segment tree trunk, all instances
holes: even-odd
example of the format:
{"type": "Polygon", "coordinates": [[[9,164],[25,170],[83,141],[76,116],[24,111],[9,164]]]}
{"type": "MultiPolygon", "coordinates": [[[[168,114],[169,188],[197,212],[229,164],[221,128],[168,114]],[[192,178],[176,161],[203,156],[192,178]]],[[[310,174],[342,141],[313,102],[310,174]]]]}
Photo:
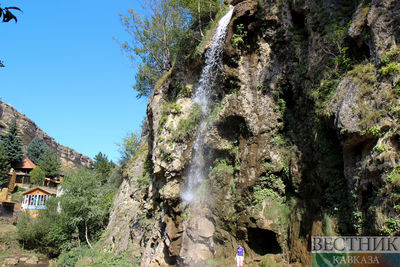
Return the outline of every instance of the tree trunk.
{"type": "Polygon", "coordinates": [[[198,12],[199,28],[201,36],[204,37],[204,35],[202,31],[201,15],[201,0],[198,0],[198,12]]]}
{"type": "Polygon", "coordinates": [[[88,236],[87,221],[85,221],[85,238],[88,245],[92,250],[92,246],[89,241],[88,236]]]}

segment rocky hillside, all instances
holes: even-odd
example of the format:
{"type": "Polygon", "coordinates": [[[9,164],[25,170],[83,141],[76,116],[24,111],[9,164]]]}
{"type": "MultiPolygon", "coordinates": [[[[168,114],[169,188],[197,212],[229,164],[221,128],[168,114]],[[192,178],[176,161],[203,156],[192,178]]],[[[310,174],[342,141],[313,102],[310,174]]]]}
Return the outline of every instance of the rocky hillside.
{"type": "Polygon", "coordinates": [[[22,139],[23,145],[26,148],[35,136],[37,136],[43,140],[53,152],[57,153],[59,159],[61,163],[64,168],[69,168],[90,167],[92,160],[88,157],[77,152],[69,147],[63,146],[57,143],[53,138],[49,136],[44,132],[31,120],[24,115],[19,112],[11,106],[5,103],[0,101],[0,132],[6,131],[7,125],[11,122],[14,117],[16,117],[19,128],[22,133],[21,135],[22,139]]]}
{"type": "Polygon", "coordinates": [[[127,251],[137,257],[141,257],[143,266],[224,266],[233,263],[234,251],[239,242],[247,249],[247,266],[308,266],[311,258],[310,250],[310,235],[395,235],[399,225],[400,175],[399,156],[400,45],[400,2],[395,0],[352,1],[348,0],[246,0],[231,0],[234,10],[229,26],[223,52],[222,65],[211,94],[212,110],[205,119],[192,97],[198,86],[204,57],[195,58],[190,64],[173,68],[150,96],[147,112],[147,129],[143,136],[143,145],[127,169],[127,176],[115,201],[108,228],[102,242],[106,251],[127,251]],[[203,118],[205,122],[203,165],[205,177],[198,191],[199,201],[194,204],[182,203],[182,195],[186,189],[194,152],[193,143],[202,129],[198,129],[203,118]]]}

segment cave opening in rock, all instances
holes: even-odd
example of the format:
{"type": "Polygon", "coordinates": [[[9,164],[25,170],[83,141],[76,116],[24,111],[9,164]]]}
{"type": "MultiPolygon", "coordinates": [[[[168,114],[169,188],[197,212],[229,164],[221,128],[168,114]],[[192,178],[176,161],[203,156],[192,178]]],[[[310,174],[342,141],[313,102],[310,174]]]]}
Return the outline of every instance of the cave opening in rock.
{"type": "Polygon", "coordinates": [[[277,236],[275,232],[268,230],[257,228],[249,228],[247,229],[248,241],[248,246],[256,253],[260,255],[273,254],[277,254],[282,253],[282,249],[277,240],[277,236]]]}
{"type": "Polygon", "coordinates": [[[294,26],[298,28],[305,29],[306,27],[305,22],[305,18],[304,14],[300,13],[301,12],[296,12],[293,10],[291,10],[291,14],[293,23],[294,26]]]}
{"type": "Polygon", "coordinates": [[[237,115],[233,115],[231,116],[226,117],[224,121],[218,124],[218,130],[221,137],[225,138],[231,141],[238,141],[240,136],[246,139],[248,138],[250,133],[249,132],[247,125],[243,117],[237,115]]]}

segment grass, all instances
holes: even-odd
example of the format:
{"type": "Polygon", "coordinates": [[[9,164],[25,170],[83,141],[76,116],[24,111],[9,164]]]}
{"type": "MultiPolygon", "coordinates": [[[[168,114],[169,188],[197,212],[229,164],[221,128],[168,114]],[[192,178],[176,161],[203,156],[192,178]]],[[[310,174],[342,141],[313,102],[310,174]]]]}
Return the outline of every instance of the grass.
{"type": "Polygon", "coordinates": [[[201,119],[203,115],[200,106],[196,105],[194,105],[188,117],[186,118],[182,118],[178,123],[178,125],[176,129],[172,134],[174,139],[177,140],[182,141],[186,140],[192,136],[196,131],[199,125],[201,119]]]}
{"type": "Polygon", "coordinates": [[[336,223],[335,218],[333,218],[329,215],[328,214],[324,214],[323,217],[323,234],[326,236],[336,236],[337,234],[335,230],[336,223]]]}
{"type": "Polygon", "coordinates": [[[227,176],[232,176],[234,172],[234,167],[231,165],[227,164],[226,160],[222,160],[220,159],[215,166],[211,168],[210,175],[212,177],[216,177],[219,181],[222,177],[222,179],[227,176]]]}
{"type": "Polygon", "coordinates": [[[137,181],[139,188],[145,188],[149,187],[152,182],[151,176],[147,173],[146,174],[140,177],[137,181]]]}
{"type": "Polygon", "coordinates": [[[21,255],[35,256],[39,258],[45,257],[41,254],[36,253],[35,251],[31,251],[23,249],[17,239],[17,230],[15,225],[2,223],[0,225],[0,265],[4,258],[21,255]]]}
{"type": "Polygon", "coordinates": [[[396,167],[388,176],[388,178],[391,183],[396,189],[400,189],[400,171],[399,167],[396,167]]]}
{"type": "Polygon", "coordinates": [[[260,182],[256,185],[253,188],[254,204],[259,204],[263,202],[267,197],[269,197],[275,200],[282,199],[282,195],[283,197],[285,193],[285,186],[281,178],[278,176],[270,172],[265,176],[260,177],[260,182]]]}
{"type": "Polygon", "coordinates": [[[217,22],[228,12],[229,8],[227,5],[224,5],[218,12],[215,17],[214,20],[210,21],[205,30],[205,33],[203,37],[198,45],[195,49],[195,55],[202,55],[207,47],[208,44],[211,40],[216,30],[217,26],[217,22]]]}
{"type": "Polygon", "coordinates": [[[215,106],[211,112],[211,114],[210,114],[208,119],[212,121],[214,121],[215,120],[222,109],[222,105],[223,104],[219,103],[216,105],[215,106]]]}
{"type": "Polygon", "coordinates": [[[400,63],[396,62],[391,62],[386,65],[382,67],[381,68],[379,72],[384,76],[392,76],[396,74],[400,73],[400,63]]]}
{"type": "Polygon", "coordinates": [[[379,71],[383,76],[392,76],[396,74],[400,73],[400,46],[395,46],[384,56],[381,59],[381,67],[379,71]]]}
{"type": "Polygon", "coordinates": [[[361,64],[355,65],[353,69],[348,72],[348,73],[353,80],[355,82],[359,84],[373,84],[377,81],[376,74],[376,70],[374,66],[370,63],[365,63],[361,64]]]}
{"type": "Polygon", "coordinates": [[[394,61],[399,61],[400,55],[400,46],[396,46],[391,49],[390,50],[386,55],[382,57],[380,63],[384,66],[388,64],[389,62],[394,61]]]}
{"type": "Polygon", "coordinates": [[[23,198],[22,192],[14,192],[16,193],[12,193],[11,196],[11,201],[13,202],[20,203],[22,202],[22,198],[23,198]]]}
{"type": "Polygon", "coordinates": [[[161,76],[161,77],[156,83],[154,87],[154,91],[160,88],[166,81],[171,75],[175,65],[176,59],[175,57],[172,62],[172,65],[170,69],[161,76]]]}
{"type": "Polygon", "coordinates": [[[278,218],[278,222],[279,226],[283,227],[287,227],[289,220],[289,215],[291,212],[291,210],[288,205],[271,198],[268,202],[269,202],[269,204],[264,210],[264,217],[273,221],[277,218],[278,218]]]}
{"type": "Polygon", "coordinates": [[[141,258],[132,256],[133,253],[130,251],[126,251],[119,253],[114,254],[110,252],[106,252],[100,249],[95,248],[91,249],[81,246],[83,247],[77,247],[67,252],[63,252],[58,258],[56,266],[60,266],[67,267],[71,266],[82,267],[90,266],[95,267],[109,266],[128,267],[140,267],[141,258]]]}
{"type": "Polygon", "coordinates": [[[180,114],[182,110],[182,108],[180,104],[176,102],[167,102],[163,104],[162,108],[161,117],[159,121],[158,133],[160,134],[164,128],[165,125],[168,119],[168,116],[172,113],[180,114]]]}

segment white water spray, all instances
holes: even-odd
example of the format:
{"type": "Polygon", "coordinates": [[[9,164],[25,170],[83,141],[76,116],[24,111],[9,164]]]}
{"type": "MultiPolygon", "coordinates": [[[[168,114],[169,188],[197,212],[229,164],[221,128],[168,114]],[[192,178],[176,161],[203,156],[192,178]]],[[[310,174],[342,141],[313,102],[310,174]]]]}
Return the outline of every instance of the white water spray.
{"type": "Polygon", "coordinates": [[[233,13],[233,7],[225,16],[220,19],[218,26],[212,40],[210,48],[206,51],[206,59],[204,68],[203,68],[199,82],[199,86],[196,90],[192,98],[194,103],[200,105],[203,115],[202,120],[193,145],[193,150],[194,152],[191,164],[188,172],[186,189],[182,195],[183,204],[185,205],[193,202],[197,199],[196,194],[207,174],[206,165],[206,160],[207,156],[204,147],[204,139],[207,122],[205,118],[209,115],[212,102],[210,95],[214,87],[217,75],[221,65],[222,60],[221,56],[225,40],[227,28],[233,13]]]}

